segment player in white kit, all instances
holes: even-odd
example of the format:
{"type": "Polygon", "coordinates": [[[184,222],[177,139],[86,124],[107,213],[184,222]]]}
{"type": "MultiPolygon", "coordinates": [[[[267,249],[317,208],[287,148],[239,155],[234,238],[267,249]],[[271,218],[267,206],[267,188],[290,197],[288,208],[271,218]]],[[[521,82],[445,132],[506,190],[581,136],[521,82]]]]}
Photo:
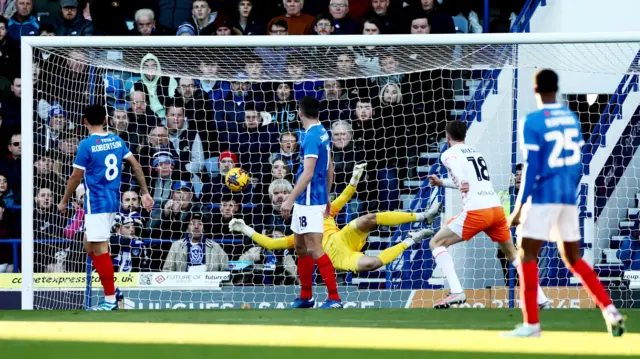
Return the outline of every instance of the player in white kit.
{"type": "MultiPolygon", "coordinates": [[[[491,183],[487,164],[482,155],[474,148],[464,143],[467,129],[466,123],[456,120],[448,124],[446,130],[448,143],[450,148],[441,154],[441,161],[447,169],[449,174],[449,179],[441,179],[434,175],[429,177],[431,185],[460,189],[462,199],[462,211],[456,216],[447,221],[429,243],[432,253],[437,264],[441,267],[450,287],[450,294],[445,298],[435,303],[434,308],[447,308],[454,304],[463,304],[466,300],[466,295],[455,271],[453,259],[446,248],[462,241],[468,241],[480,232],[486,233],[492,241],[497,242],[507,259],[517,268],[519,261],[507,223],[503,207],[491,183]]],[[[538,292],[538,302],[541,307],[546,307],[548,299],[539,287],[538,292]]]]}

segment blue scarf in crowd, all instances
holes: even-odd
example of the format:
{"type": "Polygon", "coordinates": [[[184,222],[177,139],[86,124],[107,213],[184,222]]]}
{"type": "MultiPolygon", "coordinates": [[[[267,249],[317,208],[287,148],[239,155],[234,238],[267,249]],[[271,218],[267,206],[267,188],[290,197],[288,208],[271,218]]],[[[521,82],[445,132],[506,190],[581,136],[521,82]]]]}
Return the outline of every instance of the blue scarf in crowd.
{"type": "Polygon", "coordinates": [[[204,239],[199,243],[192,243],[189,236],[184,236],[187,244],[187,263],[188,267],[202,265],[206,265],[206,243],[205,245],[206,240],[204,239]]]}

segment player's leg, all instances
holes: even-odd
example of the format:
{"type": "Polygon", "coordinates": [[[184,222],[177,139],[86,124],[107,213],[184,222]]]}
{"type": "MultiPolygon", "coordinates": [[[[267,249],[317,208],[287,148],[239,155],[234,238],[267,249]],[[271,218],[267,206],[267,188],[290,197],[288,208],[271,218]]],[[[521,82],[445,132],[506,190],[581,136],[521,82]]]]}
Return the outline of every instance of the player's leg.
{"type": "Polygon", "coordinates": [[[443,225],[436,235],[430,240],[429,245],[437,265],[441,268],[450,288],[450,295],[443,299],[435,303],[434,308],[447,308],[453,304],[460,304],[466,302],[466,296],[455,270],[453,259],[447,249],[450,246],[464,240],[461,235],[462,229],[460,223],[464,223],[465,212],[460,215],[452,219],[447,225],[443,225]],[[450,226],[454,226],[458,231],[453,230],[450,226]]]}
{"type": "Polygon", "coordinates": [[[115,282],[113,266],[109,251],[109,241],[111,224],[115,216],[115,213],[102,213],[86,215],[85,220],[85,238],[86,236],[85,249],[91,257],[93,265],[99,275],[104,292],[104,302],[90,309],[100,311],[117,309],[115,282]]]}
{"type": "Polygon", "coordinates": [[[315,304],[312,298],[312,292],[314,265],[313,259],[308,251],[304,236],[301,232],[300,221],[300,217],[298,205],[294,205],[292,216],[291,228],[294,233],[294,246],[297,257],[297,267],[301,288],[300,296],[294,300],[291,306],[293,308],[312,308],[315,304]]]}
{"type": "Polygon", "coordinates": [[[582,284],[601,310],[609,332],[614,336],[619,336],[623,334],[625,329],[623,316],[619,313],[595,272],[582,258],[580,247],[580,237],[577,210],[576,206],[563,206],[561,214],[559,217],[555,233],[563,240],[558,241],[558,247],[563,261],[567,267],[574,275],[580,279],[582,284]]]}
{"type": "Polygon", "coordinates": [[[323,250],[322,245],[323,233],[306,233],[304,236],[307,249],[313,258],[318,267],[319,272],[322,277],[328,292],[328,301],[334,301],[339,303],[341,300],[337,290],[337,281],[334,267],[328,255],[323,250]]]}

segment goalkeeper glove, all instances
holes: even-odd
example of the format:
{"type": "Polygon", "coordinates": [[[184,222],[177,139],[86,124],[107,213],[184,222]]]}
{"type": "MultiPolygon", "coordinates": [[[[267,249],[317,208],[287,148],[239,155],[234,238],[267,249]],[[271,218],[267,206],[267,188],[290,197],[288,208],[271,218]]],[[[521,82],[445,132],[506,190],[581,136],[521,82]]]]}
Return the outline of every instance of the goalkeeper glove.
{"type": "Polygon", "coordinates": [[[354,169],[352,176],[350,180],[350,185],[351,185],[355,187],[359,182],[363,174],[367,164],[366,163],[362,163],[355,166],[354,169]]]}
{"type": "Polygon", "coordinates": [[[229,224],[229,227],[230,231],[235,232],[240,232],[244,234],[245,236],[252,237],[252,236],[255,232],[255,230],[249,226],[245,224],[244,220],[240,219],[232,219],[229,224]]]}

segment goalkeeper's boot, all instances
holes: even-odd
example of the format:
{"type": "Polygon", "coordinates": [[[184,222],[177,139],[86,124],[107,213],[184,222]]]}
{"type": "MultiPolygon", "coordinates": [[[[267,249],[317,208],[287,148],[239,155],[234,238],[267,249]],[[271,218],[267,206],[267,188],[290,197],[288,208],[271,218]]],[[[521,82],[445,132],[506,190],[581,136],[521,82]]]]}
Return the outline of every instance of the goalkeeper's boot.
{"type": "Polygon", "coordinates": [[[538,306],[539,310],[550,309],[552,309],[552,303],[550,299],[546,299],[548,300],[542,303],[538,303],[538,306]]]}
{"type": "Polygon", "coordinates": [[[323,309],[339,309],[343,308],[343,304],[339,301],[330,299],[325,302],[318,308],[323,309]]]}
{"type": "Polygon", "coordinates": [[[440,214],[440,210],[442,206],[441,202],[437,202],[430,208],[424,213],[424,222],[429,225],[433,223],[434,219],[440,214]]]}
{"type": "Polygon", "coordinates": [[[608,332],[614,337],[618,337],[623,335],[625,331],[625,318],[618,312],[607,312],[606,309],[603,313],[608,332]]]}
{"type": "Polygon", "coordinates": [[[315,304],[314,300],[312,299],[308,299],[296,298],[292,304],[291,303],[290,308],[295,309],[302,309],[313,308],[315,304]]]}
{"type": "Polygon", "coordinates": [[[116,303],[118,304],[119,309],[124,309],[125,307],[125,297],[119,287],[116,287],[115,295],[116,299],[116,303]]]}
{"type": "Polygon", "coordinates": [[[513,330],[509,332],[504,333],[500,336],[510,338],[535,337],[540,337],[541,333],[540,326],[539,324],[535,325],[526,325],[522,324],[517,327],[513,330]]]}
{"type": "Polygon", "coordinates": [[[118,306],[117,302],[109,303],[111,302],[101,301],[97,306],[91,307],[86,310],[91,311],[114,311],[119,309],[118,306]]]}
{"type": "Polygon", "coordinates": [[[466,302],[466,294],[463,292],[460,293],[451,293],[445,298],[436,302],[434,305],[435,310],[436,309],[448,309],[451,305],[458,304],[462,304],[466,302]]]}

